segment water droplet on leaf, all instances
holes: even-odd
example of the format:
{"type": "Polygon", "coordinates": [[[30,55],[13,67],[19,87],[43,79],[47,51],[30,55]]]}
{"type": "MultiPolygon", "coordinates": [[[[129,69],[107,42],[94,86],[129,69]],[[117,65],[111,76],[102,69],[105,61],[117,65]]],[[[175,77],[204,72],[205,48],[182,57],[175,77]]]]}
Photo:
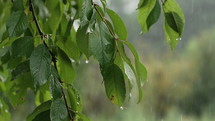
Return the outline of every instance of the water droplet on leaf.
{"type": "Polygon", "coordinates": [[[72,59],[71,60],[73,64],[74,62],[76,61],[72,59]]]}

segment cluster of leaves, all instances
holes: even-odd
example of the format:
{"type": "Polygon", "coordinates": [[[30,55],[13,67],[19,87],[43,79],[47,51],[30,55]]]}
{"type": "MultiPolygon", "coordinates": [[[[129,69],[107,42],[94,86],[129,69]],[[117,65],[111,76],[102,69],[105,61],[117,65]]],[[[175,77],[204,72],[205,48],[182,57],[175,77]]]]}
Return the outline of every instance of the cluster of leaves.
{"type": "Polygon", "coordinates": [[[169,42],[170,42],[170,46],[172,50],[175,48],[179,40],[181,40],[182,32],[183,34],[184,26],[185,22],[184,15],[181,9],[175,0],[161,0],[162,8],[158,0],[140,0],[139,4],[138,5],[138,18],[139,24],[140,24],[142,29],[142,33],[145,33],[149,31],[150,27],[158,21],[161,13],[161,7],[162,9],[165,20],[164,23],[164,29],[166,37],[166,41],[169,42]]]}
{"type": "MultiPolygon", "coordinates": [[[[100,0],[100,5],[91,0],[40,0],[36,1],[30,0],[1,0],[0,6],[6,8],[0,11],[0,26],[0,30],[4,32],[1,36],[0,47],[1,68],[0,75],[0,120],[8,121],[10,117],[9,106],[16,108],[16,106],[25,102],[26,95],[28,90],[32,90],[35,95],[35,101],[37,108],[27,117],[27,121],[47,120],[56,121],[63,121],[67,120],[74,121],[90,120],[82,114],[82,103],[79,95],[73,84],[76,73],[75,69],[81,59],[86,59],[88,62],[89,57],[94,57],[99,63],[104,82],[107,97],[115,104],[119,106],[123,106],[132,89],[134,83],[136,82],[139,92],[139,103],[142,98],[142,93],[141,86],[143,82],[147,77],[147,72],[145,67],[141,63],[136,50],[133,46],[127,39],[127,32],[126,27],[119,15],[112,10],[108,8],[105,0],[100,0]],[[128,58],[124,47],[127,47],[134,54],[134,61],[128,58]],[[74,26],[78,26],[77,30],[74,26]]],[[[176,43],[176,38],[180,37],[183,29],[183,15],[180,9],[174,0],[167,0],[163,2],[165,15],[165,30],[167,38],[171,40],[171,46],[174,47],[176,43]]],[[[155,0],[141,0],[139,4],[139,20],[144,32],[148,31],[151,25],[156,22],[160,14],[160,8],[159,1],[155,0]]]]}

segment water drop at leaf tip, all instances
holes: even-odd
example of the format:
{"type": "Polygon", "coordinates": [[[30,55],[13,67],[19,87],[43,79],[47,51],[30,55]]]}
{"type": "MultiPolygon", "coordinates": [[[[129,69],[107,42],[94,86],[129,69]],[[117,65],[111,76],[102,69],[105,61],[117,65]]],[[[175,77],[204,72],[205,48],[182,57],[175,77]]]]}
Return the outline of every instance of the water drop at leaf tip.
{"type": "Polygon", "coordinates": [[[178,38],[175,40],[182,40],[182,38],[178,38]]]}
{"type": "Polygon", "coordinates": [[[70,60],[74,63],[76,61],[72,59],[70,60]]]}
{"type": "Polygon", "coordinates": [[[89,60],[86,60],[85,62],[86,64],[89,63],[89,60]]]}

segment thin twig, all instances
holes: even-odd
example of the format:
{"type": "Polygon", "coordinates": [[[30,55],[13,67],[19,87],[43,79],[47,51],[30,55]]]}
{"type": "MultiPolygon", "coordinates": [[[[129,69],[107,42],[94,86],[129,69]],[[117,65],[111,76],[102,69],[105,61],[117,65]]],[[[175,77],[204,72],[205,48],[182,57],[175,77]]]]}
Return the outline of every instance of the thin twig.
{"type": "Polygon", "coordinates": [[[97,7],[98,5],[93,3],[93,5],[96,11],[102,19],[102,20],[105,24],[113,37],[117,40],[117,38],[116,38],[114,33],[111,28],[108,24],[106,19],[101,13],[98,9],[97,7]]]}
{"type": "MultiPolygon", "coordinates": [[[[33,16],[33,20],[34,20],[38,31],[42,40],[44,45],[46,46],[49,51],[50,54],[52,58],[52,61],[54,64],[55,69],[58,71],[57,66],[57,60],[54,54],[50,51],[48,46],[45,41],[44,37],[45,35],[42,31],[39,25],[35,12],[33,5],[32,0],[29,0],[30,11],[31,11],[33,16]]],[[[74,121],[74,119],[73,119],[71,114],[69,110],[68,102],[67,102],[65,94],[63,89],[61,86],[61,91],[65,104],[67,111],[70,121],[74,121]]],[[[62,82],[62,81],[60,78],[58,79],[61,84],[62,82]]]]}

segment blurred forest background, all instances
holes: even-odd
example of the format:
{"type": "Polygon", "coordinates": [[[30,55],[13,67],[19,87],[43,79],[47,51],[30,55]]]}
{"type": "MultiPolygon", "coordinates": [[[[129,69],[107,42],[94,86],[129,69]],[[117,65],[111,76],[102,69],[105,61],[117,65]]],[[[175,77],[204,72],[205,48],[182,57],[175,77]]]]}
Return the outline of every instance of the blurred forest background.
{"type": "MultiPolygon", "coordinates": [[[[170,49],[169,44],[165,42],[165,37],[163,31],[163,27],[162,22],[164,18],[161,16],[160,21],[156,25],[152,27],[150,32],[140,36],[141,29],[137,21],[137,13],[136,8],[139,0],[108,0],[109,2],[108,6],[116,11],[123,18],[129,32],[129,39],[135,46],[137,48],[143,62],[146,66],[148,71],[148,80],[144,83],[143,88],[144,97],[142,102],[140,104],[136,104],[137,91],[134,86],[131,100],[122,109],[110,103],[110,101],[106,98],[101,76],[100,76],[98,64],[91,58],[88,63],[82,62],[78,68],[77,66],[77,72],[76,86],[80,92],[81,97],[83,100],[83,106],[85,114],[93,121],[215,121],[215,36],[215,17],[214,13],[215,9],[215,0],[177,0],[185,14],[186,22],[184,34],[175,51],[173,53],[170,49]]],[[[32,99],[32,92],[30,92],[26,103],[13,110],[12,121],[23,121],[27,115],[34,109],[34,99],[32,99]]]]}

